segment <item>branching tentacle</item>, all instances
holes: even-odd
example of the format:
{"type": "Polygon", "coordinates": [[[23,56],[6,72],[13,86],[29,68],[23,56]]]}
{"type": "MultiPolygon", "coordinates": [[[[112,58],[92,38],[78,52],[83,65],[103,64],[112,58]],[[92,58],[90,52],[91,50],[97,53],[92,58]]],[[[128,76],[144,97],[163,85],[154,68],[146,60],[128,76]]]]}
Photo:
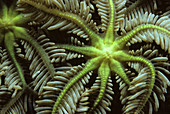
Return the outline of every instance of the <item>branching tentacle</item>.
{"type": "Polygon", "coordinates": [[[94,110],[102,99],[106,90],[106,86],[108,82],[107,81],[110,74],[110,70],[108,61],[106,60],[102,62],[101,66],[100,66],[98,71],[99,75],[101,78],[101,82],[99,94],[96,100],[93,105],[93,106],[90,110],[90,112],[94,110]]]}
{"type": "Polygon", "coordinates": [[[16,37],[27,41],[37,50],[35,51],[38,51],[42,58],[42,59],[48,68],[49,72],[50,70],[51,77],[54,77],[55,70],[50,61],[50,59],[49,59],[47,54],[37,42],[28,35],[27,34],[25,30],[20,27],[16,27],[14,28],[14,32],[16,36],[16,37]]]}
{"type": "MultiPolygon", "coordinates": [[[[153,87],[152,93],[147,103],[149,103],[149,110],[151,111],[150,114],[152,114],[153,109],[154,110],[156,111],[159,109],[160,105],[160,101],[165,101],[165,97],[164,93],[166,93],[167,87],[170,86],[170,82],[166,76],[167,76],[169,71],[166,73],[167,69],[168,69],[169,63],[168,57],[166,57],[160,51],[150,44],[149,44],[142,46],[140,49],[135,51],[133,49],[133,53],[131,50],[130,53],[134,56],[142,56],[150,60],[154,66],[155,68],[155,74],[156,72],[155,78],[154,89],[153,87]],[[161,68],[161,70],[156,68],[161,68]],[[163,72],[164,71],[166,72],[163,72]],[[156,102],[153,102],[154,101],[156,102]]],[[[148,68],[141,65],[141,63],[132,62],[128,62],[128,64],[131,68],[135,69],[138,73],[138,76],[133,79],[131,83],[131,87],[129,87],[130,93],[132,93],[132,95],[129,95],[132,96],[134,95],[134,93],[140,92],[141,88],[143,89],[141,90],[147,89],[148,83],[150,83],[148,79],[148,78],[150,79],[151,74],[148,68]],[[146,69],[147,70],[142,70],[142,69],[146,69]]],[[[131,102],[127,101],[125,110],[128,110],[128,105],[130,105],[135,99],[134,100],[130,101],[131,102]]],[[[137,99],[146,94],[144,93],[137,97],[136,100],[137,99]]],[[[135,108],[131,110],[135,110],[136,106],[135,108]]],[[[129,96],[128,97],[126,96],[127,99],[129,96]]],[[[147,107],[146,105],[145,107],[147,107]]]]}
{"type": "Polygon", "coordinates": [[[136,111],[138,114],[144,106],[148,100],[152,92],[153,86],[154,88],[155,76],[155,70],[153,64],[149,61],[148,60],[141,57],[135,57],[127,54],[123,52],[121,54],[122,57],[118,60],[123,61],[135,61],[143,63],[147,66],[148,66],[151,72],[150,87],[149,85],[147,96],[142,99],[142,103],[141,106],[138,107],[136,111]]]}
{"type": "Polygon", "coordinates": [[[24,87],[27,85],[25,79],[24,80],[24,75],[19,64],[16,59],[14,52],[14,46],[13,48],[14,40],[14,34],[11,32],[9,32],[5,34],[5,43],[6,47],[8,50],[9,54],[11,57],[13,61],[14,62],[19,74],[24,87]]]}
{"type": "Polygon", "coordinates": [[[62,99],[73,84],[76,82],[86,74],[90,71],[96,69],[99,65],[101,61],[102,58],[100,57],[96,57],[98,58],[94,58],[87,62],[87,63],[83,70],[69,82],[62,91],[59,96],[55,103],[54,107],[53,105],[53,109],[52,113],[55,114],[57,111],[58,106],[60,103],[62,99]]]}
{"type": "Polygon", "coordinates": [[[135,29],[130,32],[125,36],[119,40],[117,41],[121,48],[122,47],[133,37],[131,36],[133,36],[138,33],[138,32],[143,30],[146,29],[153,29],[160,30],[160,31],[165,33],[166,34],[170,35],[170,31],[167,30],[167,29],[157,26],[158,25],[146,24],[148,25],[143,25],[139,26],[135,29]]]}
{"type": "Polygon", "coordinates": [[[159,100],[166,101],[164,96],[170,83],[166,75],[170,74],[169,69],[169,56],[166,52],[170,53],[170,46],[169,42],[170,30],[170,21],[167,12],[161,15],[156,11],[158,15],[153,14],[157,7],[156,2],[161,3],[155,0],[150,0],[146,3],[141,0],[52,0],[17,0],[17,10],[20,14],[13,10],[16,6],[7,7],[0,1],[2,7],[0,17],[0,48],[6,48],[3,50],[0,49],[0,98],[4,104],[0,113],[28,113],[29,106],[24,106],[22,96],[26,96],[30,94],[38,93],[38,97],[35,102],[37,104],[30,107],[37,113],[67,114],[80,113],[100,113],[105,114],[111,110],[113,91],[112,77],[110,72],[114,72],[119,86],[121,103],[124,105],[122,109],[124,114],[133,114],[144,113],[149,110],[151,114],[153,105],[156,112],[159,107],[159,100]],[[142,46],[143,42],[150,43],[154,46],[143,46],[140,50],[136,49],[142,46]],[[87,60],[87,64],[76,65],[87,60]],[[29,34],[24,28],[26,26],[29,30],[29,34]],[[135,47],[130,45],[138,43],[135,47]],[[158,49],[160,45],[161,54],[158,49]],[[149,105],[149,109],[144,109],[149,105]],[[130,51],[129,54],[124,51],[130,51]],[[94,75],[91,74],[94,69],[94,75]],[[7,100],[10,96],[11,100],[7,100]],[[72,39],[65,39],[70,37],[72,39]],[[124,66],[125,62],[128,64],[124,66]],[[2,98],[6,95],[5,99],[2,98]],[[29,20],[29,23],[25,22],[29,20]]]}
{"type": "MultiPolygon", "coordinates": [[[[61,23],[54,25],[53,29],[56,25],[58,29],[59,28],[63,26],[67,21],[66,20],[69,20],[70,21],[74,23],[83,29],[87,35],[91,38],[92,45],[95,46],[97,45],[99,48],[102,44],[102,40],[94,31],[89,28],[90,27],[86,25],[85,22],[87,19],[87,23],[89,21],[91,17],[89,16],[88,15],[86,20],[85,20],[81,18],[76,14],[69,12],[68,11],[63,13],[63,11],[62,11],[65,7],[62,8],[61,4],[57,1],[52,1],[51,6],[56,5],[59,9],[49,8],[45,5],[41,4],[37,4],[37,3],[31,0],[19,0],[18,3],[18,4],[23,3],[28,4],[35,7],[36,8],[40,10],[53,15],[56,16],[66,19],[65,21],[63,21],[61,23]],[[59,10],[60,8],[62,10],[59,10]]],[[[83,10],[82,8],[80,11],[79,7],[77,7],[80,12],[80,16],[81,14],[82,16],[84,8],[83,10]]],[[[71,25],[73,26],[73,24],[68,24],[71,25]]],[[[54,21],[52,20],[53,21],[49,23],[51,23],[54,21]]],[[[83,5],[83,4],[84,3],[80,4],[83,5]]],[[[78,10],[77,14],[79,12],[78,10]]],[[[85,15],[87,15],[86,13],[85,15]]],[[[68,26],[67,28],[69,28],[68,26]]]]}
{"type": "Polygon", "coordinates": [[[10,107],[20,98],[27,88],[28,88],[25,80],[24,75],[19,64],[16,59],[14,52],[14,46],[13,48],[14,38],[14,34],[11,32],[9,32],[5,34],[5,44],[9,54],[11,58],[15,64],[16,67],[18,71],[18,73],[22,82],[23,88],[22,86],[22,91],[21,91],[11,100],[10,101],[5,107],[5,108],[2,109],[1,113],[5,113],[9,108],[10,107]]]}

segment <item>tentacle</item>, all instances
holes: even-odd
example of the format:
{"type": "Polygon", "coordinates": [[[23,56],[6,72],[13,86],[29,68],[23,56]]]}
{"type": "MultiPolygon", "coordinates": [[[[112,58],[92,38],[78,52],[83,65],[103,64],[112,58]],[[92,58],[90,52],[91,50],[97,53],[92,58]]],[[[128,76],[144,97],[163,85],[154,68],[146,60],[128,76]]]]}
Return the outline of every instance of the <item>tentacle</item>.
{"type": "Polygon", "coordinates": [[[14,33],[16,37],[27,41],[33,46],[40,55],[42,58],[42,59],[46,65],[51,75],[51,77],[54,77],[55,70],[51,63],[50,59],[49,59],[48,55],[36,41],[29,36],[25,30],[26,29],[24,29],[20,27],[14,27],[13,30],[14,28],[14,33]]]}
{"type": "Polygon", "coordinates": [[[114,12],[115,8],[112,0],[107,1],[109,2],[110,8],[110,16],[109,23],[107,27],[107,30],[105,35],[104,42],[106,45],[111,45],[114,39],[113,37],[114,29],[114,24],[115,12],[114,14],[115,10],[114,12]]]}
{"type": "Polygon", "coordinates": [[[32,112],[33,114],[33,112],[30,107],[29,105],[35,105],[34,102],[34,100],[31,95],[27,94],[23,94],[11,107],[7,110],[6,114],[13,114],[11,113],[18,114],[25,114],[29,112],[30,114],[32,112]]]}
{"type": "Polygon", "coordinates": [[[14,46],[13,48],[14,38],[14,34],[11,32],[9,32],[5,34],[5,44],[10,56],[11,56],[12,59],[15,64],[19,74],[22,82],[24,87],[25,86],[27,85],[25,79],[24,80],[24,75],[19,64],[16,59],[14,52],[14,46]]]}
{"type": "MultiPolygon", "coordinates": [[[[107,111],[111,111],[110,105],[111,107],[111,102],[113,99],[114,92],[113,91],[112,86],[113,88],[113,83],[110,76],[109,76],[107,80],[105,93],[103,94],[102,98],[95,108],[92,112],[92,113],[96,114],[100,113],[99,114],[103,113],[101,114],[106,114],[107,111]]],[[[101,82],[102,81],[100,76],[97,76],[95,81],[88,91],[89,93],[89,100],[88,100],[90,104],[88,105],[93,106],[95,102],[98,97],[96,96],[98,96],[100,92],[101,82]]]]}
{"type": "Polygon", "coordinates": [[[132,37],[133,36],[139,32],[140,31],[147,29],[151,29],[160,30],[160,31],[165,33],[166,34],[170,35],[170,31],[166,29],[156,25],[148,24],[147,25],[143,25],[139,26],[130,32],[125,36],[117,41],[117,43],[121,46],[119,47],[123,47],[132,37]]]}
{"type": "MultiPolygon", "coordinates": [[[[47,82],[47,84],[43,87],[43,91],[40,97],[36,100],[36,104],[35,111],[38,113],[42,113],[47,112],[52,113],[53,107],[60,94],[67,84],[84,68],[85,64],[80,65],[71,67],[69,67],[65,68],[67,69],[63,69],[61,66],[57,71],[54,78],[47,82]]],[[[70,114],[83,111],[87,111],[88,110],[87,106],[88,101],[85,100],[86,104],[80,104],[83,99],[80,102],[80,100],[82,96],[84,91],[85,93],[85,87],[84,87],[89,81],[91,75],[92,77],[92,71],[90,71],[79,80],[74,83],[71,87],[66,93],[62,99],[57,109],[57,113],[61,114],[65,113],[69,113],[70,114]],[[84,108],[80,107],[83,106],[84,108]]],[[[88,93],[87,91],[86,93],[88,93]]]]}
{"type": "MultiPolygon", "coordinates": [[[[54,30],[60,28],[60,30],[65,30],[71,28],[73,33],[75,33],[79,36],[83,35],[83,36],[91,38],[92,45],[94,46],[101,47],[102,43],[102,39],[93,31],[96,26],[96,24],[94,24],[93,20],[91,20],[92,15],[93,14],[89,13],[90,9],[90,7],[86,5],[86,2],[81,1],[83,2],[77,3],[79,2],[75,0],[68,3],[67,2],[64,4],[63,0],[62,0],[59,2],[55,0],[51,1],[51,3],[50,4],[42,3],[42,1],[40,0],[36,1],[32,0],[19,0],[17,4],[21,4],[30,5],[25,8],[29,9],[31,5],[35,9],[34,11],[30,13],[30,12],[31,11],[27,10],[29,16],[35,18],[35,17],[39,19],[40,20],[36,20],[40,22],[42,21],[40,18],[42,15],[48,18],[44,18],[43,16],[43,21],[47,22],[43,27],[44,28],[47,26],[51,26],[47,28],[50,30],[54,30]],[[63,22],[63,18],[67,20],[65,20],[63,22]],[[63,10],[65,11],[63,14],[63,10]],[[37,12],[40,11],[41,9],[41,12],[37,12]],[[54,18],[59,17],[56,19],[54,18]],[[71,6],[71,10],[70,8],[71,6]],[[48,16],[47,14],[48,12],[48,16]],[[77,27],[78,26],[80,27],[77,27]]],[[[31,8],[30,10],[32,10],[31,8]]]]}
{"type": "MultiPolygon", "coordinates": [[[[168,79],[168,74],[170,74],[169,70],[168,72],[168,68],[170,65],[169,60],[167,56],[168,55],[163,55],[166,53],[161,51],[163,50],[158,50],[158,49],[154,47],[156,46],[152,46],[152,44],[146,44],[148,45],[141,46],[141,48],[137,50],[135,50],[129,51],[129,53],[135,56],[142,56],[146,58],[151,61],[155,68],[155,74],[156,72],[154,87],[152,91],[152,93],[148,101],[149,105],[149,109],[150,111],[154,110],[157,111],[161,105],[161,101],[165,102],[165,95],[163,94],[167,93],[167,89],[170,85],[170,81],[168,79]],[[154,101],[156,102],[153,102],[154,101]]],[[[143,86],[147,87],[148,83],[147,83],[149,80],[147,82],[148,77],[150,77],[150,75],[148,75],[146,79],[145,76],[140,76],[142,77],[140,78],[135,77],[136,79],[140,79],[140,81],[136,82],[134,80],[134,84],[131,83],[133,90],[130,90],[130,88],[129,87],[130,92],[130,93],[135,90],[135,91],[139,92],[140,88],[143,86]],[[139,85],[143,83],[146,83],[146,84],[141,86],[139,85]],[[142,78],[143,77],[143,80],[141,80],[142,78]]],[[[143,67],[140,63],[132,62],[128,62],[128,66],[129,66],[134,69],[138,72],[140,72],[143,67]]],[[[145,70],[144,72],[139,74],[139,76],[142,74],[146,73],[145,70]]],[[[146,93],[144,93],[140,95],[142,96],[146,93]]],[[[148,107],[146,104],[145,107],[148,107]]],[[[128,104],[130,104],[129,102],[128,104]]]]}
{"type": "MultiPolygon", "coordinates": [[[[2,110],[1,113],[7,113],[14,109],[15,106],[19,107],[16,104],[23,94],[23,93],[28,92],[28,94],[33,93],[35,92],[29,90],[28,86],[24,87],[22,87],[22,82],[20,78],[20,76],[15,63],[14,63],[10,53],[8,49],[8,51],[5,49],[3,49],[1,55],[2,53],[0,60],[1,58],[0,68],[1,74],[3,78],[0,77],[2,79],[2,83],[0,85],[0,101],[2,105],[0,105],[0,110],[2,110]],[[24,89],[20,91],[19,91],[20,89],[24,89]]],[[[19,111],[24,111],[24,109],[22,108],[18,108],[19,111]]],[[[6,46],[7,47],[8,45],[13,46],[13,45],[9,43],[10,41],[8,43],[6,46]]],[[[10,39],[12,39],[11,36],[10,39]]],[[[6,41],[4,42],[6,43],[6,41]]],[[[22,70],[23,72],[23,69],[22,70]]]]}
{"type": "Polygon", "coordinates": [[[79,101],[78,99],[79,102],[77,104],[77,108],[75,112],[77,114],[79,114],[86,113],[90,107],[89,104],[89,100],[88,102],[89,98],[89,91],[86,87],[84,91],[80,97],[79,101]]]}
{"type": "MultiPolygon", "coordinates": [[[[15,65],[17,69],[19,75],[22,82],[22,86],[23,86],[22,88],[19,86],[17,86],[18,89],[22,89],[23,90],[21,91],[11,100],[10,101],[5,107],[5,108],[2,109],[1,113],[5,113],[9,108],[11,106],[19,99],[28,87],[27,86],[24,76],[23,71],[22,71],[20,66],[16,59],[14,52],[14,46],[13,48],[14,38],[14,34],[11,32],[9,32],[5,34],[5,44],[9,54],[15,65]]],[[[15,87],[15,86],[16,85],[12,86],[15,87]]]]}
{"type": "Polygon", "coordinates": [[[60,94],[57,100],[56,101],[54,107],[53,105],[53,109],[52,113],[55,114],[57,111],[57,109],[61,101],[65,95],[72,85],[76,82],[86,74],[90,71],[96,69],[99,65],[101,62],[102,58],[100,57],[96,57],[98,58],[94,58],[88,61],[86,65],[82,71],[76,76],[68,83],[60,94]]]}
{"type": "MultiPolygon", "coordinates": [[[[144,58],[140,57],[137,56],[137,57],[126,54],[128,53],[122,52],[118,54],[122,55],[121,56],[121,58],[119,58],[119,61],[135,61],[143,63],[148,67],[149,67],[149,69],[151,73],[151,77],[149,86],[147,91],[147,95],[146,96],[141,98],[142,103],[141,103],[139,107],[137,108],[136,113],[139,113],[141,111],[148,100],[152,92],[153,86],[154,88],[155,78],[155,70],[153,64],[151,62],[144,58]]],[[[144,90],[140,91],[141,92],[135,94],[135,95],[140,94],[144,92],[146,92],[146,90],[144,90]]],[[[129,98],[132,99],[134,98],[129,98]]]]}
{"type": "Polygon", "coordinates": [[[99,68],[98,72],[100,77],[101,77],[101,81],[100,90],[99,94],[96,100],[93,105],[93,106],[90,110],[90,112],[94,110],[102,99],[104,95],[106,90],[106,86],[108,82],[107,83],[108,79],[109,75],[110,75],[110,71],[109,64],[107,60],[105,60],[105,62],[104,60],[99,68]]]}
{"type": "MultiPolygon", "coordinates": [[[[142,0],[135,0],[137,1],[133,2],[134,3],[130,5],[127,9],[125,13],[126,14],[132,11],[144,1],[142,0]]],[[[127,1],[130,2],[132,1],[127,1]]]]}
{"type": "Polygon", "coordinates": [[[162,16],[162,17],[158,15],[153,14],[149,11],[147,9],[143,9],[142,7],[138,8],[129,14],[124,21],[121,27],[122,33],[122,35],[126,35],[127,36],[123,36],[121,41],[122,41],[121,47],[124,43],[125,44],[124,42],[126,42],[126,45],[126,46],[130,46],[135,43],[144,41],[144,42],[148,43],[149,42],[154,42],[158,45],[160,45],[163,50],[164,48],[165,52],[167,49],[169,53],[170,53],[168,41],[169,39],[170,30],[169,28],[170,25],[168,16],[162,16]],[[151,28],[145,27],[149,25],[151,28]],[[125,41],[126,38],[130,41],[125,41]],[[140,30],[138,32],[137,28],[138,29],[140,30]],[[151,24],[153,27],[150,26],[151,24]],[[142,28],[138,28],[139,27],[140,27],[142,28]],[[155,28],[154,26],[155,24],[155,28]],[[123,39],[124,37],[125,39],[123,39]],[[132,35],[134,36],[131,36],[132,35]],[[127,38],[128,37],[130,38],[127,38]]]}
{"type": "Polygon", "coordinates": [[[111,59],[111,61],[110,65],[111,71],[115,72],[116,73],[124,80],[126,84],[130,85],[130,80],[128,78],[121,65],[122,64],[117,61],[113,59],[111,59]]]}
{"type": "Polygon", "coordinates": [[[0,2],[2,5],[2,13],[3,17],[2,20],[4,20],[8,19],[8,7],[5,5],[4,4],[1,0],[0,2]]]}
{"type": "Polygon", "coordinates": [[[60,44],[62,45],[56,45],[57,48],[61,48],[73,51],[86,55],[92,57],[94,57],[101,54],[101,51],[96,48],[91,46],[90,48],[90,46],[82,47],[75,46],[69,45],[64,45],[60,44]]]}

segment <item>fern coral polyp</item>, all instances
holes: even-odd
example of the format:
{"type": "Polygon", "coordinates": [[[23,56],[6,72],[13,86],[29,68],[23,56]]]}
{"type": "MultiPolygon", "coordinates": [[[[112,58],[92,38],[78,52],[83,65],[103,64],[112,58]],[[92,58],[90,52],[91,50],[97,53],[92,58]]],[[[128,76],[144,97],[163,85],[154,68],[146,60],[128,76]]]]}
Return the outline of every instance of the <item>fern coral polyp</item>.
{"type": "MultiPolygon", "coordinates": [[[[158,54],[158,50],[156,50],[154,46],[146,45],[153,42],[157,45],[169,56],[170,52],[170,21],[168,16],[158,16],[152,13],[152,9],[148,9],[150,4],[137,7],[143,1],[137,0],[134,4],[132,3],[129,7],[125,5],[132,2],[125,0],[18,0],[18,11],[22,11],[24,16],[30,18],[30,29],[34,29],[35,25],[37,28],[33,33],[32,37],[28,36],[25,30],[20,27],[12,27],[12,31],[8,32],[5,36],[7,38],[16,36],[22,40],[21,43],[23,46],[25,52],[22,56],[25,60],[30,62],[29,70],[33,80],[31,84],[34,92],[38,92],[38,97],[35,102],[36,103],[35,110],[38,113],[57,113],[61,114],[84,113],[105,113],[112,110],[110,108],[114,93],[112,88],[113,84],[111,77],[115,77],[119,83],[120,99],[123,106],[123,113],[131,114],[132,113],[138,114],[143,112],[144,107],[147,107],[147,102],[149,105],[149,114],[152,114],[153,109],[158,110],[159,106],[159,99],[165,101],[164,94],[170,83],[165,75],[170,73],[167,69],[169,65],[169,58],[164,56],[164,54],[158,54]],[[59,29],[61,31],[65,31],[72,36],[72,44],[63,43],[59,44],[57,40],[62,40],[58,34],[59,29]],[[77,55],[82,55],[87,59],[85,64],[74,66],[77,61],[71,62],[69,60],[82,58],[77,55]],[[95,82],[89,86],[88,84],[90,79],[94,76],[92,72],[97,70],[97,75],[95,78],[95,82]],[[140,49],[134,49],[130,46],[143,42],[139,45],[140,49]],[[96,11],[100,22],[95,22],[93,15],[95,15],[96,11]],[[50,42],[50,40],[54,40],[51,36],[56,38],[56,42],[50,42]],[[35,33],[37,31],[44,34],[34,38],[40,33],[35,33]],[[87,42],[82,43],[85,38],[87,42]],[[103,33],[99,33],[101,29],[103,33]],[[156,102],[153,104],[153,100],[156,102]]],[[[13,38],[14,39],[9,41],[5,39],[7,49],[21,77],[22,83],[24,80],[22,70],[15,58],[13,46],[12,43],[16,40],[13,38]]],[[[155,1],[151,2],[151,4],[156,2],[155,1]]]]}
{"type": "MultiPolygon", "coordinates": [[[[77,51],[77,52],[85,54],[90,55],[90,53],[96,53],[96,58],[99,57],[103,59],[97,59],[90,64],[92,65],[96,65],[93,63],[100,63],[99,66],[97,66],[95,67],[100,69],[101,67],[101,64],[103,64],[102,66],[108,66],[108,71],[104,69],[102,70],[104,71],[97,71],[100,72],[105,72],[101,74],[103,75],[98,75],[101,76],[101,82],[103,82],[103,84],[101,84],[100,91],[95,103],[91,110],[95,109],[97,105],[100,101],[103,95],[104,95],[104,91],[106,90],[107,79],[110,74],[110,71],[112,71],[116,73],[123,79],[126,84],[130,86],[130,81],[126,75],[121,64],[122,61],[134,61],[142,63],[149,67],[149,68],[151,72],[152,78],[150,83],[150,87],[144,92],[148,91],[148,94],[145,99],[144,102],[145,104],[149,97],[153,88],[155,77],[155,71],[153,65],[147,60],[143,58],[139,57],[135,57],[128,54],[121,50],[119,42],[120,43],[126,44],[122,41],[121,43],[118,39],[117,41],[113,41],[113,45],[112,43],[111,47],[102,47],[103,49],[104,50],[97,49],[93,50],[93,49],[91,50],[91,47],[88,49],[88,47],[85,49],[93,52],[84,52],[84,50],[79,47],[79,50],[75,50],[78,48],[74,46],[68,46],[70,47],[60,45],[56,47],[67,49],[69,50],[70,49],[73,51],[77,51]],[[97,50],[99,51],[94,51],[97,50]]],[[[76,76],[78,78],[82,77],[85,74],[80,71],[80,75],[76,76]]],[[[60,100],[61,98],[60,97],[63,97],[65,92],[59,96],[59,100],[57,100],[57,104],[60,100]]],[[[76,82],[75,80],[75,82],[71,82],[65,87],[70,87],[71,85],[72,84],[76,82]]],[[[55,106],[53,110],[55,110],[55,108],[59,105],[56,105],[55,106]]],[[[138,111],[142,109],[143,108],[139,107],[138,111]]],[[[130,35],[133,34],[135,34],[134,30],[132,34],[131,32],[130,35]]],[[[102,45],[101,46],[105,46],[104,41],[102,45]]],[[[123,37],[126,38],[130,38],[127,36],[123,37]]],[[[100,40],[96,40],[99,41],[103,40],[102,39],[101,37],[100,40]]],[[[127,42],[127,40],[123,40],[126,42],[127,42]]],[[[88,72],[86,71],[81,71],[84,72],[88,72]]],[[[104,38],[104,40],[106,39],[108,38],[104,38]]],[[[145,28],[144,26],[142,29],[145,28]]],[[[93,42],[96,44],[98,43],[93,42]]],[[[120,40],[122,40],[121,38],[120,40]]],[[[90,67],[92,67],[91,65],[90,67]]]]}
{"type": "MultiPolygon", "coordinates": [[[[30,19],[28,18],[23,18],[25,17],[21,14],[17,14],[14,7],[12,5],[9,9],[5,4],[3,4],[1,0],[2,10],[2,14],[0,20],[0,43],[1,48],[0,49],[2,54],[1,57],[1,65],[7,67],[4,70],[2,76],[5,78],[0,79],[2,83],[0,85],[5,87],[8,91],[9,92],[4,92],[4,95],[9,94],[10,97],[11,95],[11,100],[7,101],[4,103],[5,107],[1,110],[1,113],[6,113],[9,107],[10,109],[12,105],[26,92],[30,92],[30,94],[32,94],[36,95],[37,93],[30,88],[27,83],[25,79],[24,72],[20,64],[17,59],[15,51],[15,46],[13,45],[17,45],[16,42],[17,41],[22,39],[27,41],[37,49],[40,53],[41,56],[42,54],[44,59],[43,59],[46,64],[50,64],[49,59],[44,52],[37,42],[31,38],[27,31],[24,27],[20,27],[24,24],[30,19]],[[4,56],[4,53],[8,53],[6,54],[4,56]]],[[[50,68],[51,72],[54,72],[53,69],[54,68],[50,68]]],[[[48,65],[49,69],[51,65],[48,65]]]]}
{"type": "MultiPolygon", "coordinates": [[[[151,22],[147,20],[143,23],[136,20],[138,24],[137,26],[133,25],[133,29],[129,31],[125,34],[120,37],[116,36],[117,27],[121,23],[123,19],[118,20],[118,17],[122,17],[126,16],[123,13],[125,5],[126,0],[107,0],[105,1],[101,0],[97,0],[93,3],[95,3],[101,17],[101,26],[104,31],[104,35],[100,36],[100,34],[96,33],[96,23],[91,20],[91,14],[89,11],[91,10],[89,6],[87,6],[87,2],[84,1],[81,2],[77,0],[69,1],[58,0],[45,1],[39,5],[39,1],[29,0],[19,0],[18,4],[23,4],[28,5],[36,9],[35,12],[30,12],[33,14],[30,16],[34,17],[38,16],[36,13],[38,9],[42,12],[42,15],[47,15],[45,14],[51,15],[51,19],[44,19],[46,23],[42,27],[46,26],[50,30],[60,29],[61,30],[68,30],[72,33],[77,34],[80,38],[85,36],[89,38],[91,42],[91,46],[79,47],[81,46],[74,46],[62,44],[56,45],[57,48],[61,48],[83,54],[90,57],[90,58],[82,71],[81,71],[70,80],[63,88],[63,89],[58,96],[53,107],[52,113],[58,113],[62,112],[62,108],[66,108],[69,113],[72,113],[70,109],[61,104],[62,101],[67,104],[67,100],[66,95],[70,95],[69,93],[70,89],[90,71],[93,70],[98,69],[98,74],[101,80],[99,92],[97,97],[92,106],[89,110],[90,112],[95,111],[97,106],[102,102],[102,98],[104,98],[108,81],[108,77],[110,77],[110,71],[117,73],[124,81],[126,85],[131,86],[131,82],[129,78],[126,74],[123,67],[122,62],[138,62],[148,68],[150,72],[148,86],[134,95],[136,97],[140,95],[139,99],[140,104],[137,107],[133,106],[133,108],[128,108],[129,106],[128,104],[125,112],[129,112],[129,113],[133,112],[138,113],[142,110],[149,98],[152,92],[154,86],[155,78],[155,69],[151,62],[147,59],[137,56],[130,55],[123,50],[126,44],[135,36],[146,30],[150,31],[151,29],[158,31],[165,34],[169,36],[170,34],[169,30],[156,23],[151,24],[151,22]],[[60,20],[55,22],[55,18],[60,20]],[[119,3],[119,6],[114,5],[119,3]],[[62,21],[63,18],[66,21],[62,21]],[[143,95],[144,93],[144,97],[140,96],[143,95]],[[53,7],[51,8],[47,6],[53,7]]],[[[127,27],[130,22],[129,21],[126,25],[126,21],[125,24],[127,27]]],[[[34,21],[39,21],[38,17],[34,21]]],[[[128,100],[132,100],[133,96],[128,100]]],[[[152,34],[152,31],[149,33],[152,34]]]]}

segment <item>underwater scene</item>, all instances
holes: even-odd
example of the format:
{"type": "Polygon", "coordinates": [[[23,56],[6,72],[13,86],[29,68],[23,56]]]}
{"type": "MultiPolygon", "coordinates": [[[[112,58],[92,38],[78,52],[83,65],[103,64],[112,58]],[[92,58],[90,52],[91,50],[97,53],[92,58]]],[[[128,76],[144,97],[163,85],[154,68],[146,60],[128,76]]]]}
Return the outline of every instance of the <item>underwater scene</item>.
{"type": "Polygon", "coordinates": [[[0,114],[170,114],[170,0],[0,0],[0,114]]]}

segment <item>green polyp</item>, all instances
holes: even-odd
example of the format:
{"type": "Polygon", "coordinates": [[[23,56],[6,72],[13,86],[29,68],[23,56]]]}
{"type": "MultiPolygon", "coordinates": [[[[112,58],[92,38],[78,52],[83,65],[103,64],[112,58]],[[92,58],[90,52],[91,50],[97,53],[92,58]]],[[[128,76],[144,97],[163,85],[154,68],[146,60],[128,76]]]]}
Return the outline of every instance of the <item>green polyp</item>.
{"type": "Polygon", "coordinates": [[[15,37],[19,39],[19,38],[24,39],[31,39],[31,38],[27,32],[25,28],[17,26],[12,26],[11,28],[12,30],[15,35],[15,37]]]}
{"type": "MultiPolygon", "coordinates": [[[[80,16],[77,12],[77,15],[72,9],[68,11],[62,10],[62,7],[65,8],[67,7],[63,7],[66,2],[61,3],[61,1],[52,0],[51,4],[58,8],[51,7],[47,7],[50,6],[46,4],[42,4],[37,1],[33,0],[18,0],[18,3],[27,4],[32,7],[36,9],[40,10],[40,14],[46,15],[46,14],[51,16],[50,18],[58,22],[61,20],[64,20],[68,22],[73,23],[87,35],[91,42],[89,44],[92,46],[87,46],[88,44],[83,47],[79,46],[65,45],[56,45],[57,48],[62,48],[71,51],[77,52],[89,57],[90,59],[85,66],[82,71],[79,71],[77,75],[68,81],[64,88],[59,94],[54,105],[53,104],[52,114],[57,113],[57,110],[65,97],[70,88],[82,78],[90,71],[99,68],[98,73],[101,78],[100,83],[101,81],[100,90],[98,96],[94,104],[90,104],[91,107],[90,112],[94,111],[103,98],[106,89],[108,78],[111,72],[118,74],[121,79],[125,82],[128,87],[131,83],[125,72],[122,64],[130,61],[139,62],[147,66],[151,73],[151,77],[149,81],[148,87],[148,91],[147,96],[143,101],[141,100],[142,105],[144,106],[148,100],[152,91],[154,85],[155,77],[155,72],[154,67],[150,61],[141,57],[136,56],[132,56],[127,53],[125,53],[124,48],[127,42],[136,35],[141,33],[146,30],[157,30],[157,31],[170,36],[170,31],[162,27],[156,25],[148,24],[143,24],[131,28],[133,29],[124,36],[116,37],[115,32],[117,31],[115,26],[115,19],[116,23],[122,20],[123,15],[119,14],[119,10],[123,14],[124,9],[123,6],[126,1],[124,1],[119,5],[118,1],[111,0],[105,1],[100,1],[99,5],[104,8],[101,4],[105,4],[108,6],[106,10],[107,11],[106,18],[109,18],[109,21],[101,22],[103,24],[107,23],[107,30],[100,36],[102,34],[97,34],[89,25],[85,20],[85,18],[80,16]],[[116,3],[117,7],[113,4],[116,3]],[[59,16],[59,21],[57,20],[59,16]],[[60,7],[60,3],[62,4],[60,7]]],[[[18,30],[14,33],[21,39],[28,41],[38,52],[48,67],[49,72],[53,72],[54,70],[50,63],[49,59],[48,59],[46,54],[38,43],[29,37],[27,37],[25,30],[21,29],[21,32],[18,28],[14,28],[18,30]]],[[[143,0],[139,0],[135,2],[137,3],[131,5],[127,7],[125,6],[130,11],[134,10],[143,0]]],[[[55,27],[55,23],[51,23],[47,29],[50,30],[60,29],[60,27],[55,27]]],[[[16,23],[20,21],[20,16],[13,18],[13,22],[16,23]]],[[[144,108],[142,106],[137,108],[137,113],[141,113],[139,112],[144,108]]],[[[93,3],[97,5],[97,0],[93,3]]],[[[128,12],[127,11],[125,15],[126,17],[128,12]]],[[[48,24],[51,20],[46,23],[48,24]]],[[[80,34],[76,36],[79,37],[80,34]]],[[[102,12],[104,15],[106,14],[102,12]]],[[[37,22],[40,20],[36,20],[37,22]]]]}
{"type": "Polygon", "coordinates": [[[14,8],[13,6],[9,7],[9,8],[5,5],[2,3],[2,11],[0,13],[2,13],[0,16],[0,32],[2,28],[3,29],[9,30],[9,29],[11,30],[10,26],[18,26],[25,23],[29,20],[29,18],[25,18],[22,14],[17,14],[17,13],[14,8]]]}
{"type": "Polygon", "coordinates": [[[118,55],[117,57],[117,53],[118,53],[122,50],[116,41],[114,41],[111,46],[105,45],[104,44],[104,48],[101,50],[100,54],[101,52],[102,56],[108,59],[115,59],[119,57],[118,55]]]}
{"type": "Polygon", "coordinates": [[[7,27],[8,26],[12,25],[11,20],[13,19],[9,17],[8,10],[6,6],[4,4],[3,7],[4,8],[2,17],[0,19],[0,29],[3,28],[7,27]]]}

